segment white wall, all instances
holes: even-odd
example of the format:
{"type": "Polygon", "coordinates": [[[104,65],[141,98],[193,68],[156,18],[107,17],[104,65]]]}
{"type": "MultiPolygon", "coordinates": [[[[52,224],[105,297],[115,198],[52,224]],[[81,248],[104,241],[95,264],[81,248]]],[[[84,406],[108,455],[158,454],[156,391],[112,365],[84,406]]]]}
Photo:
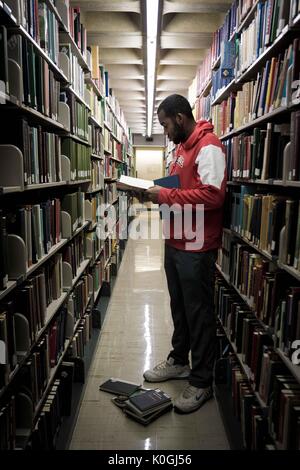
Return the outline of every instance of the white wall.
{"type": "Polygon", "coordinates": [[[163,176],[163,149],[150,149],[136,148],[136,165],[137,177],[139,178],[152,180],[163,176]]]}

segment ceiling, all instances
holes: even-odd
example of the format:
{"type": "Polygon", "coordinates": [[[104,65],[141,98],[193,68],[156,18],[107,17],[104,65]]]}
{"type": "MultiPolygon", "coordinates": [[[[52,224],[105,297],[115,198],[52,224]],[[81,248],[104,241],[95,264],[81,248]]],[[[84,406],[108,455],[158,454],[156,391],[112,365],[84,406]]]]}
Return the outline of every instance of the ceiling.
{"type": "MultiPolygon", "coordinates": [[[[123,111],[128,124],[133,133],[145,134],[146,128],[146,101],[145,82],[146,44],[146,15],[145,8],[146,0],[77,0],[71,3],[81,7],[82,19],[88,31],[88,44],[100,46],[100,62],[104,64],[109,73],[110,83],[123,111]]],[[[161,16],[159,20],[159,34],[157,58],[157,72],[155,102],[155,110],[163,98],[172,93],[178,93],[187,97],[188,88],[194,78],[196,71],[212,42],[212,33],[220,27],[232,0],[161,0],[161,16]]],[[[163,133],[154,110],[153,125],[153,134],[163,133]]]]}

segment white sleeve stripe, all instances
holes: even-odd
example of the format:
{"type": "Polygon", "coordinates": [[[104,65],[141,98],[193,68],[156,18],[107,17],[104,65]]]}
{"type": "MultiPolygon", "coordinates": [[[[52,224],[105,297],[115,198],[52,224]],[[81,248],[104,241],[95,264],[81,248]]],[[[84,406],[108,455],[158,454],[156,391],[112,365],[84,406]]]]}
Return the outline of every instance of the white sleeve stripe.
{"type": "Polygon", "coordinates": [[[225,156],[220,147],[211,144],[206,146],[201,149],[195,161],[198,166],[197,171],[200,177],[202,184],[211,185],[216,187],[220,189],[224,178],[225,166],[225,156]]]}

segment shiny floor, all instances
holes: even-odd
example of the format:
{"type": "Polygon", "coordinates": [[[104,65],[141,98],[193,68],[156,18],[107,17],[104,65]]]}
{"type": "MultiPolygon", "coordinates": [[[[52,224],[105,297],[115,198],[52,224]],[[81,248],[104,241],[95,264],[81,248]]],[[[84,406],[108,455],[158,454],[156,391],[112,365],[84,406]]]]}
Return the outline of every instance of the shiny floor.
{"type": "MultiPolygon", "coordinates": [[[[88,375],[86,388],[69,449],[120,450],[148,449],[155,450],[229,449],[228,443],[216,401],[211,399],[198,411],[188,415],[179,415],[172,411],[162,416],[146,427],[129,419],[111,401],[112,395],[99,391],[99,385],[111,376],[143,384],[143,371],[165,359],[170,349],[170,341],[172,330],[168,293],[163,265],[164,244],[162,240],[128,240],[106,316],[93,361],[88,375]]],[[[187,381],[172,381],[156,384],[173,398],[185,387],[187,381]]],[[[145,386],[149,388],[153,385],[145,382],[145,386]]],[[[144,220],[147,214],[142,214],[144,220]]]]}

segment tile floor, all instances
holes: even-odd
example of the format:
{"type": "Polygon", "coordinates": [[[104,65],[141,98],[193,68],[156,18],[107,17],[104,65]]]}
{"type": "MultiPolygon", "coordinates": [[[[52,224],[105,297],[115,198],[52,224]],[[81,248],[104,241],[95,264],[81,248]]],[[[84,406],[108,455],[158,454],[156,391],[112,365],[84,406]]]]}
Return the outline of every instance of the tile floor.
{"type": "MultiPolygon", "coordinates": [[[[111,401],[112,395],[99,391],[99,385],[110,377],[119,377],[134,382],[143,383],[143,371],[166,358],[169,351],[172,328],[168,294],[163,265],[163,242],[159,240],[129,240],[123,258],[92,364],[88,375],[86,387],[69,449],[119,450],[124,449],[132,450],[143,449],[159,450],[174,449],[188,450],[197,449],[230,449],[216,401],[212,399],[196,412],[188,415],[178,415],[172,411],[164,415],[146,427],[139,424],[126,417],[111,401]]],[[[186,386],[186,381],[170,381],[158,385],[174,398],[186,386]]],[[[152,386],[145,382],[146,387],[152,386]]]]}

